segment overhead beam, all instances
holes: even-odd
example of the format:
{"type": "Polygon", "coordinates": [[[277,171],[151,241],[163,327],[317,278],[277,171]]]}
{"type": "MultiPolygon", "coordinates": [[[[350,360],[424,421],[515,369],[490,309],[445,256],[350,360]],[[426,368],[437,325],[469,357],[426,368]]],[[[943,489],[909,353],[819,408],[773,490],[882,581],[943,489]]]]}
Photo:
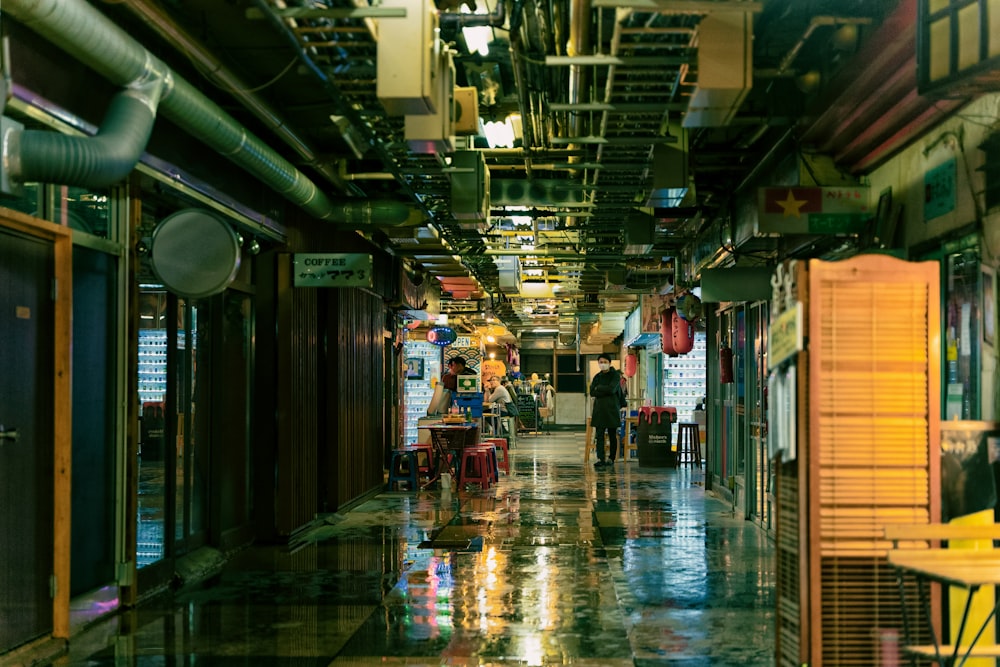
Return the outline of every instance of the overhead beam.
{"type": "MultiPolygon", "coordinates": [[[[374,7],[352,8],[297,8],[271,9],[275,15],[285,19],[319,19],[323,18],[340,19],[363,18],[405,18],[407,9],[402,7],[374,7]]],[[[246,13],[246,19],[266,19],[264,12],[258,8],[247,8],[246,13]]]]}
{"type": "Polygon", "coordinates": [[[556,145],[587,144],[595,144],[617,146],[648,145],[653,144],[677,143],[678,139],[676,136],[668,135],[649,137],[612,137],[592,136],[564,137],[551,137],[549,140],[551,144],[556,145]]]}
{"type": "Polygon", "coordinates": [[[545,64],[549,66],[625,66],[630,65],[635,66],[668,67],[691,64],[694,58],[686,56],[637,56],[625,57],[602,55],[585,55],[583,56],[545,56],[545,64]]]}
{"type": "Polygon", "coordinates": [[[629,8],[667,13],[682,14],[709,14],[719,12],[760,12],[763,8],[763,3],[738,0],[592,0],[592,7],[597,8],[629,8]]]}
{"type": "Polygon", "coordinates": [[[547,104],[550,111],[577,111],[584,112],[588,111],[601,112],[606,111],[610,112],[631,113],[674,111],[686,111],[687,103],[604,103],[600,102],[574,103],[561,103],[554,102],[547,104]]]}

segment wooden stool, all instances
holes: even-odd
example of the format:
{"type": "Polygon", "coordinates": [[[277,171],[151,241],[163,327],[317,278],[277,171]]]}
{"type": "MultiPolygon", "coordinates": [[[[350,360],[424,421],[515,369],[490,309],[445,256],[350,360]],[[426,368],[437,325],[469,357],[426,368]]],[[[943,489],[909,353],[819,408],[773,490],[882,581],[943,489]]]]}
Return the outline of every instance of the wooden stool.
{"type": "Polygon", "coordinates": [[[497,456],[498,469],[502,469],[505,473],[510,474],[509,459],[509,451],[507,439],[503,438],[489,438],[482,441],[486,443],[492,444],[497,452],[502,451],[502,455],[498,453],[497,456]]]}
{"type": "Polygon", "coordinates": [[[623,461],[638,461],[638,455],[637,433],[638,429],[638,417],[629,416],[625,418],[625,433],[623,442],[621,444],[621,457],[623,461]],[[635,442],[632,441],[632,434],[636,434],[635,442]]]}
{"type": "Polygon", "coordinates": [[[591,419],[589,416],[586,420],[586,424],[584,450],[584,462],[585,464],[589,462],[592,450],[596,451],[595,446],[593,429],[591,426],[591,419]]]}
{"type": "Polygon", "coordinates": [[[393,450],[389,471],[388,486],[389,491],[396,490],[393,486],[405,482],[411,491],[419,490],[419,479],[418,451],[415,447],[393,450]]]}
{"type": "Polygon", "coordinates": [[[676,464],[678,467],[684,464],[689,464],[701,466],[700,433],[698,423],[680,423],[678,426],[678,439],[676,457],[676,464]]]}
{"type": "Polygon", "coordinates": [[[486,491],[495,480],[495,453],[491,457],[491,452],[496,452],[491,446],[464,447],[459,468],[459,485],[476,483],[486,491]]]}

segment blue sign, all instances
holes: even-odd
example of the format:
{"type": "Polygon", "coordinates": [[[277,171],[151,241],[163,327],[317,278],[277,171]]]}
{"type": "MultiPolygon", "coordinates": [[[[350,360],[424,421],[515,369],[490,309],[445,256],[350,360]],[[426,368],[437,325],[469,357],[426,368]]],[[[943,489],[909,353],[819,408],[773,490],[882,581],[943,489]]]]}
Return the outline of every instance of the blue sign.
{"type": "Polygon", "coordinates": [[[434,326],[429,329],[426,335],[427,341],[439,346],[446,346],[455,342],[457,338],[457,334],[452,328],[443,326],[434,326]]]}

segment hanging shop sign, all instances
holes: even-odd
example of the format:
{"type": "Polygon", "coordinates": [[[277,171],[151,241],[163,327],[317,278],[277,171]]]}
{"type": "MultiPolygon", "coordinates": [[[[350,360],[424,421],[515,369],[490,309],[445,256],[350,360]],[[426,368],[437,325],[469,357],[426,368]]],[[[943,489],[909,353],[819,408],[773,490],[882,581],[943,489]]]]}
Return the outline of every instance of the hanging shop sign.
{"type": "Polygon", "coordinates": [[[785,311],[770,323],[768,333],[768,352],[767,359],[769,370],[773,370],[783,362],[792,357],[803,349],[803,323],[801,302],[796,302],[792,309],[785,311]]]}
{"type": "Polygon", "coordinates": [[[433,326],[428,331],[426,335],[426,341],[442,347],[453,344],[457,338],[456,332],[452,328],[444,326],[433,326]]]}
{"type": "Polygon", "coordinates": [[[349,253],[297,253],[292,256],[294,287],[372,287],[372,272],[373,260],[371,254],[349,253]]]}
{"type": "Polygon", "coordinates": [[[505,375],[506,371],[506,366],[503,361],[495,359],[487,359],[482,362],[481,369],[483,378],[486,379],[496,376],[501,377],[505,375]]]}
{"type": "Polygon", "coordinates": [[[768,328],[768,346],[767,359],[768,369],[772,370],[804,349],[803,314],[802,303],[797,300],[797,260],[793,260],[777,266],[771,280],[772,291],[771,302],[771,322],[768,328]]]}
{"type": "Polygon", "coordinates": [[[768,234],[853,234],[862,232],[872,216],[868,187],[761,187],[758,191],[758,232],[768,234]]]}

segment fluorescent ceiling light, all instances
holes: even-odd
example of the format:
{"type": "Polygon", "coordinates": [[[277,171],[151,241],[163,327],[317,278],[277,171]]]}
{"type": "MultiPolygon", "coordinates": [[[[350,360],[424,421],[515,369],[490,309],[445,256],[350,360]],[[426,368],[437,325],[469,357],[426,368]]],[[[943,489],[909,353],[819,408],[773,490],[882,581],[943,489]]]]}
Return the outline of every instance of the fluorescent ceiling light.
{"type": "Polygon", "coordinates": [[[489,56],[489,45],[493,40],[493,31],[491,27],[487,26],[477,26],[473,27],[463,27],[463,34],[470,53],[476,52],[485,57],[489,56]]]}
{"type": "Polygon", "coordinates": [[[505,147],[510,148],[514,146],[515,140],[523,137],[521,118],[519,114],[512,114],[507,116],[503,122],[492,121],[486,122],[481,121],[483,126],[482,132],[491,148],[496,148],[505,147]]]}

